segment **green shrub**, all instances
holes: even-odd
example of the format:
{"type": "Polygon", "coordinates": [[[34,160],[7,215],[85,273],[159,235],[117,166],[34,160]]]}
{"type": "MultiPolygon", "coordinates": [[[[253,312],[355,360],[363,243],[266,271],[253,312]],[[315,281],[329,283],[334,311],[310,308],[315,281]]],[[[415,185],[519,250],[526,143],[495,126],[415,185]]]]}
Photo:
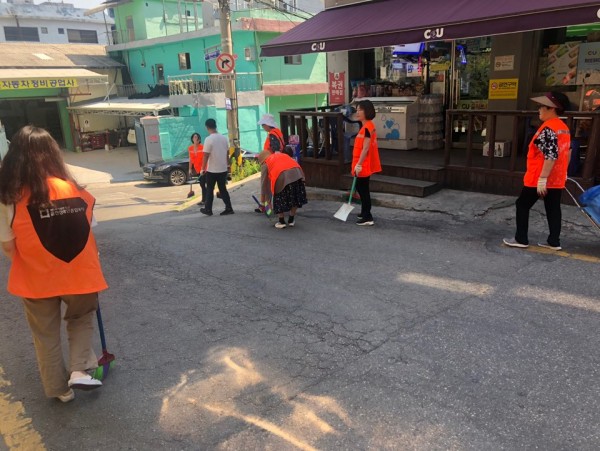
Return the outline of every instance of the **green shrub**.
{"type": "Polygon", "coordinates": [[[235,182],[242,180],[258,172],[260,172],[261,168],[259,162],[256,160],[243,160],[241,166],[238,166],[236,161],[233,161],[231,165],[231,171],[232,181],[235,182]]]}

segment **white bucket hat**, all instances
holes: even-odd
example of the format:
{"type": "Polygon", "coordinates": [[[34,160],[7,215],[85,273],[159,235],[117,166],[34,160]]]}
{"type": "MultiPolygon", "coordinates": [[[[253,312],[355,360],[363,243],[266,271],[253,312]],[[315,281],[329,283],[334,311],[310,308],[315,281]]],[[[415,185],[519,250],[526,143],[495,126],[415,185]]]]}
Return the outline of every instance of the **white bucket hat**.
{"type": "Polygon", "coordinates": [[[277,126],[275,122],[274,116],[271,114],[264,114],[258,122],[258,125],[265,125],[276,128],[277,126]]]}

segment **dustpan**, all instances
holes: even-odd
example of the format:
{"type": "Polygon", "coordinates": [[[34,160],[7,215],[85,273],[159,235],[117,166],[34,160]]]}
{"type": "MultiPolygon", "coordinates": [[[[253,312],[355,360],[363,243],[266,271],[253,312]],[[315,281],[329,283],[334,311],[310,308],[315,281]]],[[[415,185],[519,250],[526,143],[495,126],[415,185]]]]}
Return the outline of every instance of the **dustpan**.
{"type": "Polygon", "coordinates": [[[189,184],[190,188],[188,194],[187,192],[187,197],[188,199],[194,196],[195,194],[194,190],[193,189],[193,185],[195,182],[195,180],[193,178],[189,180],[185,183],[189,184]]]}
{"type": "Polygon", "coordinates": [[[336,212],[334,215],[335,218],[345,222],[348,216],[355,207],[351,205],[352,197],[354,193],[357,179],[357,177],[354,177],[348,201],[348,203],[344,203],[336,212]]]}

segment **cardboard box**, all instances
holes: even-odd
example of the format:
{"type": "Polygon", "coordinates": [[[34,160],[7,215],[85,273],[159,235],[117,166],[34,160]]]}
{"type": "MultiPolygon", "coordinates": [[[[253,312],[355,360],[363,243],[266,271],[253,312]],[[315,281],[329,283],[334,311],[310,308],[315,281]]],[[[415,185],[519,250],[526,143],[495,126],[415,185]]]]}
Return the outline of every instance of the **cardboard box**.
{"type": "MultiPolygon", "coordinates": [[[[511,150],[511,141],[502,142],[504,141],[497,141],[495,144],[494,157],[506,157],[510,156],[511,150]]],[[[483,156],[489,156],[489,142],[483,142],[483,156]]]]}

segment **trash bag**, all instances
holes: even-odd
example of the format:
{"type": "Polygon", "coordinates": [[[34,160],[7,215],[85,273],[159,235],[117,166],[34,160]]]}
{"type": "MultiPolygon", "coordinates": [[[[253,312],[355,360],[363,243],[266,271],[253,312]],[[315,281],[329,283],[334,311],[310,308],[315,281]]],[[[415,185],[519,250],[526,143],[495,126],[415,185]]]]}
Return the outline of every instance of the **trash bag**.
{"type": "Polygon", "coordinates": [[[580,198],[580,202],[583,206],[584,209],[597,224],[600,225],[600,184],[587,190],[581,194],[580,198]]]}

